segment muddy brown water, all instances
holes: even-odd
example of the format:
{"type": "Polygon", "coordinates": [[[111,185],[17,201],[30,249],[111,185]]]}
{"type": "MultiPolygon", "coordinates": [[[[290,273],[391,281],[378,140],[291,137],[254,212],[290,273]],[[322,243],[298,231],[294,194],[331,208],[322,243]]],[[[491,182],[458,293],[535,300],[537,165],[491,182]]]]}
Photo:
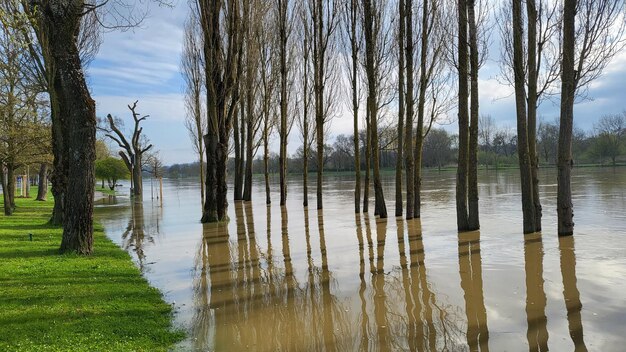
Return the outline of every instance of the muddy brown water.
{"type": "MultiPolygon", "coordinates": [[[[278,206],[279,194],[273,191],[271,207],[266,206],[262,177],[254,180],[252,203],[230,202],[228,223],[200,224],[199,186],[195,180],[164,180],[164,201],[151,199],[148,179],[143,203],[134,203],[123,197],[100,200],[95,214],[109,237],[128,250],[149,281],[163,292],[166,300],[175,306],[175,323],[188,331],[188,338],[176,347],[182,351],[547,351],[624,351],[626,346],[626,169],[575,169],[573,181],[575,221],[575,236],[560,238],[556,234],[556,176],[554,170],[541,170],[541,192],[544,217],[542,234],[523,235],[518,171],[481,171],[479,178],[481,231],[457,234],[455,220],[455,172],[428,172],[424,175],[422,220],[384,219],[353,212],[353,177],[328,175],[324,181],[324,210],[303,209],[300,176],[290,175],[287,207],[278,206]]],[[[394,176],[387,176],[384,183],[389,213],[393,214],[394,176]]],[[[316,203],[313,182],[309,201],[316,203]]]]}

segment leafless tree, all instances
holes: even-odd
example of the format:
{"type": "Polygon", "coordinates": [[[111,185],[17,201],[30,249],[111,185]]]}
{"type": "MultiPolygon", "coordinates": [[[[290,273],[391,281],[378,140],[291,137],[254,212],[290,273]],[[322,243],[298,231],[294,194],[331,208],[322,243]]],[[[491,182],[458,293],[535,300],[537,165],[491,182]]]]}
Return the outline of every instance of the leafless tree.
{"type": "Polygon", "coordinates": [[[152,149],[152,144],[149,144],[143,133],[143,127],[140,127],[140,123],[150,116],[148,115],[141,116],[136,110],[138,101],[136,101],[131,105],[127,106],[131,112],[133,119],[133,131],[131,137],[127,139],[123,132],[120,128],[121,120],[116,120],[109,113],[107,116],[108,127],[101,127],[105,132],[107,137],[116,142],[122,150],[118,153],[126,165],[131,175],[131,191],[134,196],[139,197],[143,196],[142,168],[143,154],[152,149]]]}
{"type": "Polygon", "coordinates": [[[181,67],[186,86],[185,93],[185,106],[186,110],[185,125],[188,131],[194,150],[198,156],[200,172],[201,200],[204,201],[204,150],[203,137],[206,133],[206,115],[204,111],[204,87],[205,83],[204,74],[204,64],[202,37],[200,30],[200,21],[198,11],[197,4],[190,4],[190,15],[185,24],[185,34],[183,46],[183,52],[181,60],[181,67]]]}
{"type": "Polygon", "coordinates": [[[573,114],[576,96],[585,96],[589,83],[601,75],[602,71],[614,56],[624,47],[626,24],[623,20],[624,0],[565,0],[563,8],[562,64],[561,73],[561,103],[558,154],[557,198],[558,234],[562,236],[572,235],[574,226],[571,187],[571,170],[573,166],[572,151],[573,114]]]}
{"type": "Polygon", "coordinates": [[[316,133],[317,157],[317,209],[323,209],[322,191],[323,173],[324,149],[324,131],[333,115],[328,111],[329,103],[324,101],[327,97],[328,89],[333,85],[327,85],[328,81],[333,78],[333,67],[329,65],[335,42],[335,38],[334,34],[339,22],[340,2],[336,0],[316,1],[308,0],[310,16],[313,23],[313,53],[312,57],[313,61],[316,133]]]}
{"type": "MultiPolygon", "coordinates": [[[[203,211],[202,222],[211,222],[222,221],[227,218],[227,201],[226,166],[228,155],[228,148],[233,119],[236,112],[239,96],[237,88],[242,64],[242,58],[243,34],[246,28],[242,28],[240,2],[235,0],[214,1],[204,0],[198,0],[204,41],[205,73],[206,80],[208,128],[204,140],[206,150],[207,166],[205,201],[203,211]]],[[[244,11],[248,8],[248,4],[244,2],[243,7],[244,11]]]]}

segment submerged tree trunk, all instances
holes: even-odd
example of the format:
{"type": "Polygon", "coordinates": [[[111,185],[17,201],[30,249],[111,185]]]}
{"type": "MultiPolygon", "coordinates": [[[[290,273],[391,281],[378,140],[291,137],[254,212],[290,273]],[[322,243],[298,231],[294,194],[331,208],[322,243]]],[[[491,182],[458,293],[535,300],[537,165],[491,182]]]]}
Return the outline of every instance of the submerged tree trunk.
{"type": "Polygon", "coordinates": [[[538,74],[537,55],[537,12],[535,0],[527,0],[528,34],[528,39],[527,44],[528,50],[528,96],[527,100],[528,104],[528,154],[530,161],[532,183],[535,227],[534,231],[538,232],[541,231],[542,208],[539,193],[539,180],[538,176],[539,160],[537,153],[536,143],[537,139],[537,102],[538,98],[537,87],[538,74]]]}
{"type": "Polygon", "coordinates": [[[369,207],[369,193],[370,183],[371,161],[371,140],[370,113],[369,108],[366,108],[366,135],[365,158],[365,172],[363,200],[363,212],[367,214],[369,207]]]}
{"type": "Polygon", "coordinates": [[[458,99],[458,115],[459,135],[458,162],[456,182],[456,199],[457,221],[457,227],[460,232],[469,230],[467,202],[468,186],[467,182],[468,164],[468,141],[469,135],[468,96],[468,74],[467,19],[467,9],[466,0],[458,0],[458,81],[459,86],[458,99]]]}
{"type": "Polygon", "coordinates": [[[365,0],[363,8],[364,10],[364,23],[366,62],[366,70],[368,85],[368,97],[367,102],[369,113],[372,154],[374,181],[375,203],[375,214],[383,218],[387,218],[387,211],[385,203],[380,174],[378,131],[377,127],[378,95],[379,82],[377,80],[377,72],[374,54],[377,47],[377,43],[374,25],[374,19],[375,15],[371,0],[365,0]]]}
{"type": "Polygon", "coordinates": [[[47,180],[48,164],[46,163],[41,163],[39,173],[38,191],[36,199],[38,201],[45,201],[47,197],[48,187],[48,178],[47,180]]]}
{"type": "Polygon", "coordinates": [[[245,178],[243,198],[244,201],[252,201],[252,181],[253,169],[254,139],[254,122],[252,119],[252,114],[251,107],[249,104],[248,111],[248,121],[246,121],[247,128],[246,137],[246,143],[245,178]]]}
{"type": "MultiPolygon", "coordinates": [[[[415,161],[413,156],[414,152],[413,131],[414,105],[413,92],[414,88],[413,49],[413,11],[412,0],[406,0],[405,7],[405,18],[406,36],[405,41],[406,49],[403,49],[406,59],[406,79],[407,83],[405,96],[406,110],[405,144],[406,182],[407,195],[406,216],[407,219],[413,219],[415,212],[415,208],[419,206],[415,204],[415,178],[414,169],[415,161]]],[[[401,14],[401,22],[402,20],[402,12],[401,14]]],[[[419,216],[419,209],[417,213],[419,216]]]]}
{"type": "Polygon", "coordinates": [[[423,3],[422,25],[420,59],[420,74],[419,85],[418,112],[415,139],[415,147],[413,155],[415,161],[414,182],[414,209],[413,218],[421,218],[421,178],[422,154],[424,138],[424,121],[426,98],[426,90],[428,86],[427,66],[428,40],[428,36],[427,32],[429,26],[428,22],[429,14],[428,0],[423,3]]]}
{"type": "Polygon", "coordinates": [[[565,0],[563,8],[563,41],[562,78],[560,116],[560,122],[558,152],[557,204],[558,226],[558,232],[559,236],[563,236],[572,235],[574,226],[573,217],[573,210],[571,190],[571,171],[573,166],[573,162],[571,150],[572,144],[573,116],[573,109],[575,94],[575,74],[574,66],[575,32],[576,0],[565,0]]]}
{"type": "Polygon", "coordinates": [[[279,51],[280,69],[280,149],[279,153],[280,175],[280,206],[286,205],[287,187],[286,181],[287,163],[287,140],[288,136],[287,105],[287,41],[288,37],[287,26],[287,0],[278,0],[279,9],[278,20],[279,41],[280,47],[279,51]]]}
{"type": "Polygon", "coordinates": [[[360,213],[361,191],[361,162],[359,141],[358,118],[359,103],[358,90],[358,67],[359,63],[358,58],[358,40],[359,40],[357,32],[358,10],[357,0],[351,0],[350,13],[350,31],[352,75],[351,79],[352,93],[353,125],[354,163],[355,161],[355,191],[354,195],[355,213],[360,213]]]}
{"type": "Polygon", "coordinates": [[[233,135],[235,154],[234,163],[235,161],[234,176],[234,190],[233,195],[234,201],[243,200],[243,158],[242,149],[243,135],[239,134],[241,133],[240,122],[243,127],[244,121],[243,117],[245,113],[244,100],[241,100],[240,114],[234,114],[233,125],[233,135]]]}
{"type": "Polygon", "coordinates": [[[521,0],[514,0],[512,8],[513,40],[513,61],[516,105],[517,119],[517,144],[522,195],[523,233],[530,233],[535,232],[535,219],[532,184],[531,169],[528,144],[531,143],[528,134],[527,126],[526,95],[525,87],[526,81],[524,62],[523,34],[522,5],[521,0]]]}
{"type": "Polygon", "coordinates": [[[469,157],[468,180],[468,204],[469,208],[468,221],[468,229],[471,231],[480,229],[479,212],[478,178],[477,174],[478,164],[478,137],[479,105],[478,78],[479,65],[478,50],[477,28],[475,12],[475,0],[468,0],[468,23],[469,27],[470,67],[471,95],[469,136],[469,157]]]}
{"type": "Polygon", "coordinates": [[[266,115],[264,122],[264,134],[263,138],[264,142],[264,157],[263,155],[264,173],[265,189],[266,197],[266,203],[268,206],[271,202],[270,192],[269,171],[268,165],[269,159],[269,120],[268,122],[269,116],[266,115]]]}
{"type": "Polygon", "coordinates": [[[404,15],[405,5],[403,0],[399,0],[399,12],[400,16],[399,20],[398,49],[398,55],[399,59],[398,64],[398,116],[397,137],[398,141],[397,145],[395,177],[395,216],[402,216],[403,212],[402,181],[403,147],[404,149],[403,140],[404,116],[405,112],[404,81],[405,66],[404,61],[404,52],[405,32],[404,15]]]}

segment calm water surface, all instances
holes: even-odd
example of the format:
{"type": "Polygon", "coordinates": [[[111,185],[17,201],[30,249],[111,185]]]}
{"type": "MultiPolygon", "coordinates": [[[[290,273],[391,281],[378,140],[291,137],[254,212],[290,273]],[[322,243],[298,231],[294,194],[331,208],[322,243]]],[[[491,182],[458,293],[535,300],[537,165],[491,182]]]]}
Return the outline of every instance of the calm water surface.
{"type": "MultiPolygon", "coordinates": [[[[626,169],[575,169],[573,181],[576,229],[573,237],[559,238],[556,234],[556,174],[542,169],[543,234],[523,235],[518,170],[480,173],[481,232],[456,233],[454,172],[428,172],[424,177],[422,220],[382,219],[353,213],[353,180],[349,177],[326,177],[324,187],[324,210],[303,209],[299,176],[291,175],[287,207],[278,206],[279,194],[272,193],[273,205],[266,207],[262,179],[255,180],[252,203],[230,202],[228,224],[199,224],[201,208],[196,180],[165,180],[163,204],[151,199],[147,183],[144,203],[133,204],[125,197],[100,201],[96,212],[97,220],[103,223],[108,236],[130,252],[148,280],[165,294],[165,298],[176,307],[176,323],[189,331],[189,338],[177,347],[181,350],[208,351],[426,351],[545,351],[625,351],[626,342],[626,169]]],[[[389,213],[393,215],[394,179],[389,176],[384,184],[389,213]]],[[[309,201],[315,205],[314,184],[309,201]]]]}

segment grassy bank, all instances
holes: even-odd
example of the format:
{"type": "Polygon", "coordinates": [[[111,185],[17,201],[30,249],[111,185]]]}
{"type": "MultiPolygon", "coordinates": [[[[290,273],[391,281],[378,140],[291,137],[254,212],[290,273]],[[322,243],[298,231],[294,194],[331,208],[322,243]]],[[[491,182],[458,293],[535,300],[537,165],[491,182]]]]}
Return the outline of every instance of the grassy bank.
{"type": "Polygon", "coordinates": [[[62,229],[46,225],[52,209],[52,201],[42,202],[17,198],[15,215],[10,217],[0,215],[0,313],[0,351],[165,351],[183,337],[183,333],[171,329],[171,307],[163,301],[160,292],[149,285],[132,262],[130,256],[107,238],[100,226],[96,225],[94,256],[58,255],[62,229]],[[28,236],[32,232],[32,242],[28,236]]]}
{"type": "Polygon", "coordinates": [[[95,188],[95,191],[100,192],[106,195],[116,196],[116,191],[114,190],[110,190],[107,186],[103,187],[99,184],[97,184],[95,188]]]}

